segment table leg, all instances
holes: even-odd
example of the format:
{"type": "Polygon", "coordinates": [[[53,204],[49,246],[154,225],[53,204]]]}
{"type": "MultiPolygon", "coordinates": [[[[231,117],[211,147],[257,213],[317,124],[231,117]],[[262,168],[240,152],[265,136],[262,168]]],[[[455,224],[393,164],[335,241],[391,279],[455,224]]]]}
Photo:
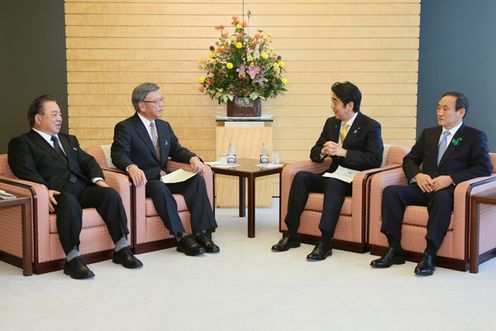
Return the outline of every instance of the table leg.
{"type": "Polygon", "coordinates": [[[248,177],[248,237],[250,238],[254,238],[255,236],[255,179],[253,176],[249,176],[251,177],[248,177]]]}
{"type": "Polygon", "coordinates": [[[245,217],[246,215],[245,210],[246,212],[246,198],[245,194],[246,190],[246,185],[245,178],[241,176],[239,178],[239,217],[245,217]]]}
{"type": "Polygon", "coordinates": [[[470,231],[470,273],[478,273],[479,269],[479,238],[480,204],[476,202],[472,202],[471,210],[470,231]]]}
{"type": "Polygon", "coordinates": [[[32,249],[31,236],[32,238],[31,221],[30,212],[28,203],[24,203],[21,207],[22,211],[22,225],[23,247],[23,276],[32,276],[32,249]]]}

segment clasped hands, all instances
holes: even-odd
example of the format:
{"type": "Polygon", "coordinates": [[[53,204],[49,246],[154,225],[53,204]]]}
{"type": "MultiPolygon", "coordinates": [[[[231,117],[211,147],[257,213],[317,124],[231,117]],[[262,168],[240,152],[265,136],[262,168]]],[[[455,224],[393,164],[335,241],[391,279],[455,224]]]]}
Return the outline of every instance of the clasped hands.
{"type": "MultiPolygon", "coordinates": [[[[138,186],[146,185],[147,181],[146,177],[143,171],[138,166],[133,164],[128,169],[128,173],[132,180],[134,185],[140,187],[138,186]]],[[[201,174],[203,173],[205,168],[205,164],[196,156],[192,157],[191,157],[189,161],[191,166],[194,169],[192,170],[201,174]]]]}
{"type": "Polygon", "coordinates": [[[325,142],[322,149],[321,150],[321,154],[327,156],[337,156],[346,157],[347,151],[343,149],[341,145],[335,142],[331,141],[326,141],[328,142],[325,142]]]}
{"type": "Polygon", "coordinates": [[[420,173],[415,176],[416,183],[424,193],[428,193],[435,192],[448,187],[454,183],[450,176],[446,175],[436,177],[432,179],[428,174],[420,173]]]}

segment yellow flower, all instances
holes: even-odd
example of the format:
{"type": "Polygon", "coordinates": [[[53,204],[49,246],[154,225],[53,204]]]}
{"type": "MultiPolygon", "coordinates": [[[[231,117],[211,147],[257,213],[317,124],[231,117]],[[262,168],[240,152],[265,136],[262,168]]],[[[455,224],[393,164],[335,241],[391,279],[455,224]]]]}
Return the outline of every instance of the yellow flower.
{"type": "Polygon", "coordinates": [[[287,79],[286,78],[282,78],[281,81],[283,85],[286,85],[287,83],[287,79]]]}
{"type": "Polygon", "coordinates": [[[199,77],[198,81],[201,85],[202,84],[204,83],[206,78],[202,76],[200,77],[199,77]]]}
{"type": "Polygon", "coordinates": [[[233,64],[229,62],[229,63],[226,64],[227,69],[232,69],[233,68],[233,64]]]}
{"type": "Polygon", "coordinates": [[[211,51],[213,52],[210,52],[210,56],[209,54],[210,58],[214,58],[215,56],[215,52],[211,51]]]}
{"type": "Polygon", "coordinates": [[[241,42],[237,42],[235,45],[235,47],[239,49],[243,47],[243,44],[241,42]]]}
{"type": "Polygon", "coordinates": [[[242,29],[243,27],[243,25],[239,23],[237,24],[236,25],[236,29],[242,29]]]}
{"type": "Polygon", "coordinates": [[[264,59],[268,59],[269,55],[268,54],[264,52],[265,53],[262,53],[261,57],[264,59]]]}
{"type": "Polygon", "coordinates": [[[235,41],[238,39],[234,36],[233,36],[229,38],[231,39],[230,40],[234,42],[235,41]]]}
{"type": "Polygon", "coordinates": [[[284,68],[285,64],[284,61],[279,61],[278,63],[281,68],[284,68]]]}

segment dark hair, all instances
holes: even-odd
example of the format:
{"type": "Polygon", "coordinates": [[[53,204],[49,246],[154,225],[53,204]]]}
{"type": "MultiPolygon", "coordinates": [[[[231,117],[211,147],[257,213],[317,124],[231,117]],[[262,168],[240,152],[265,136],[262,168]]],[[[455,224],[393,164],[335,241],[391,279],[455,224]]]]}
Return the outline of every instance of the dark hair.
{"type": "Polygon", "coordinates": [[[348,81],[343,82],[337,82],[333,84],[331,88],[335,95],[342,101],[344,105],[348,104],[349,102],[353,102],[353,110],[356,114],[360,109],[361,98],[362,96],[360,91],[357,86],[352,83],[348,81]]]}
{"type": "Polygon", "coordinates": [[[440,97],[442,98],[446,96],[452,96],[457,98],[456,101],[456,111],[464,107],[465,111],[464,117],[466,116],[468,112],[469,104],[467,97],[462,93],[457,91],[447,91],[440,97]]]}
{"type": "Polygon", "coordinates": [[[139,85],[135,87],[132,93],[132,103],[137,113],[139,110],[139,105],[138,107],[139,102],[144,101],[148,94],[151,92],[159,90],[160,88],[157,84],[153,83],[149,83],[147,82],[139,85]]]}
{"type": "Polygon", "coordinates": [[[34,99],[30,104],[28,110],[27,117],[31,127],[34,127],[35,121],[35,116],[38,114],[44,114],[43,106],[46,102],[50,101],[57,102],[55,98],[51,95],[43,95],[34,99]]]}

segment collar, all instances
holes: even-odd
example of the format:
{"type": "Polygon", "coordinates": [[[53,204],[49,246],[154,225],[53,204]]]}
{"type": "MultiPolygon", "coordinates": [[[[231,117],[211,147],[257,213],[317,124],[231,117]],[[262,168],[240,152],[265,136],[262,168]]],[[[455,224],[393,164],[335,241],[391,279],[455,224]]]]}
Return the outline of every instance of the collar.
{"type": "Polygon", "coordinates": [[[354,122],[358,114],[358,112],[356,112],[353,117],[346,122],[345,121],[341,121],[341,128],[343,128],[344,124],[347,123],[348,125],[348,129],[350,129],[354,122]]]}
{"type": "Polygon", "coordinates": [[[138,117],[140,118],[144,125],[147,130],[149,130],[150,126],[150,123],[153,122],[149,120],[143,116],[141,114],[137,113],[138,117]]]}
{"type": "MultiPolygon", "coordinates": [[[[52,135],[46,133],[37,129],[32,127],[32,130],[36,132],[45,140],[52,146],[53,146],[53,143],[51,139],[52,135]]],[[[55,135],[57,138],[60,143],[60,141],[58,135],[55,135]]]]}
{"type": "Polygon", "coordinates": [[[453,137],[459,129],[463,124],[463,121],[461,121],[458,125],[449,130],[447,130],[443,127],[442,129],[441,136],[445,133],[443,132],[449,131],[450,133],[449,137],[453,137]]]}

